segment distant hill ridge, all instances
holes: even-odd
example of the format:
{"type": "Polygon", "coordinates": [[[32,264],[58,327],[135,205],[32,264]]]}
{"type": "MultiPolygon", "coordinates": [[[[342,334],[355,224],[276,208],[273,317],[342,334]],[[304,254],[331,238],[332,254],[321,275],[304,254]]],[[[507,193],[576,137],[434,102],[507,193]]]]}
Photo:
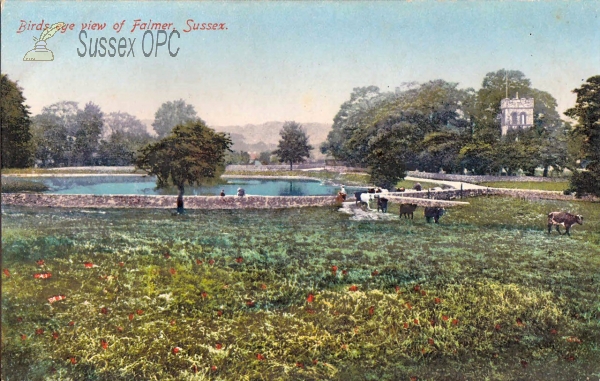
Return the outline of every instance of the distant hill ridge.
{"type": "MultiPolygon", "coordinates": [[[[276,149],[280,137],[279,133],[285,121],[270,121],[260,124],[233,125],[227,126],[209,126],[217,131],[230,133],[234,144],[233,150],[240,151],[258,152],[276,149]]],[[[333,125],[324,123],[300,123],[303,127],[308,135],[310,144],[314,146],[313,155],[316,157],[321,157],[319,150],[320,144],[325,141],[333,125]]],[[[146,119],[141,121],[147,126],[149,131],[153,131],[151,125],[153,120],[146,119]]]]}

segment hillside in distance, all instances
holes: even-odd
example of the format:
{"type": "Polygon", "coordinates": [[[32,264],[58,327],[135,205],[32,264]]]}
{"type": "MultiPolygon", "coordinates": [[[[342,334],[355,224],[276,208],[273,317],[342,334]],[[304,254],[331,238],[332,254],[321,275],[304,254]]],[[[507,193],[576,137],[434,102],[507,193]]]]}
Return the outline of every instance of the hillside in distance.
{"type": "MultiPolygon", "coordinates": [[[[217,131],[230,133],[234,143],[233,150],[238,151],[257,152],[270,151],[276,149],[280,137],[279,133],[284,123],[281,121],[272,121],[260,124],[233,125],[227,126],[209,126],[217,131]]],[[[309,142],[314,148],[311,154],[311,158],[319,159],[325,157],[320,152],[319,148],[322,142],[326,140],[328,134],[332,127],[331,124],[319,123],[300,123],[305,130],[309,138],[309,142]]],[[[153,120],[146,119],[142,121],[147,126],[148,130],[154,132],[151,125],[153,120]]]]}

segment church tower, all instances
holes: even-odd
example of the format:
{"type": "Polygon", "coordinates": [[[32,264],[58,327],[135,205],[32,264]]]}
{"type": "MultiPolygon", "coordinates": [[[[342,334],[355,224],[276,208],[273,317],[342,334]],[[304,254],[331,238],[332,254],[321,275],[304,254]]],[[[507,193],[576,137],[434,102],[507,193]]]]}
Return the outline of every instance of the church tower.
{"type": "Polygon", "coordinates": [[[506,135],[509,129],[524,128],[528,128],[533,126],[533,118],[534,98],[519,98],[517,93],[515,98],[506,98],[501,100],[501,126],[502,136],[506,135]]]}

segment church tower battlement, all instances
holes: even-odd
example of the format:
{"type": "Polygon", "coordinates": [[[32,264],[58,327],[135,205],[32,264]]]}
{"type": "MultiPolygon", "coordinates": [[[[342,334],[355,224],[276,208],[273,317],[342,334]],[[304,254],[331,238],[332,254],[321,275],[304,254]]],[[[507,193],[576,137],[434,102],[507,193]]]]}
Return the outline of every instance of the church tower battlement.
{"type": "Polygon", "coordinates": [[[507,133],[509,129],[522,128],[528,128],[533,126],[534,115],[533,111],[534,107],[534,98],[519,98],[517,93],[516,98],[506,98],[501,100],[501,113],[500,117],[501,121],[501,129],[503,137],[507,133]]]}

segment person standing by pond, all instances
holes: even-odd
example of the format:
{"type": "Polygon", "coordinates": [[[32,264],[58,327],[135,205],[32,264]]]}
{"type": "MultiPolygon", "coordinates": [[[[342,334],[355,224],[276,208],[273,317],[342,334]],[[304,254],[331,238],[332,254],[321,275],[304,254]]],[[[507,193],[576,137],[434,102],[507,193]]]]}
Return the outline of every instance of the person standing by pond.
{"type": "Polygon", "coordinates": [[[341,185],[341,189],[338,193],[338,194],[341,198],[343,202],[344,201],[346,200],[347,193],[345,189],[344,185],[341,185]]]}
{"type": "Polygon", "coordinates": [[[238,188],[237,192],[237,196],[241,197],[245,196],[245,190],[242,188],[238,188]]]}
{"type": "Polygon", "coordinates": [[[223,188],[220,193],[220,196],[223,197],[225,196],[225,192],[223,188]]]}

